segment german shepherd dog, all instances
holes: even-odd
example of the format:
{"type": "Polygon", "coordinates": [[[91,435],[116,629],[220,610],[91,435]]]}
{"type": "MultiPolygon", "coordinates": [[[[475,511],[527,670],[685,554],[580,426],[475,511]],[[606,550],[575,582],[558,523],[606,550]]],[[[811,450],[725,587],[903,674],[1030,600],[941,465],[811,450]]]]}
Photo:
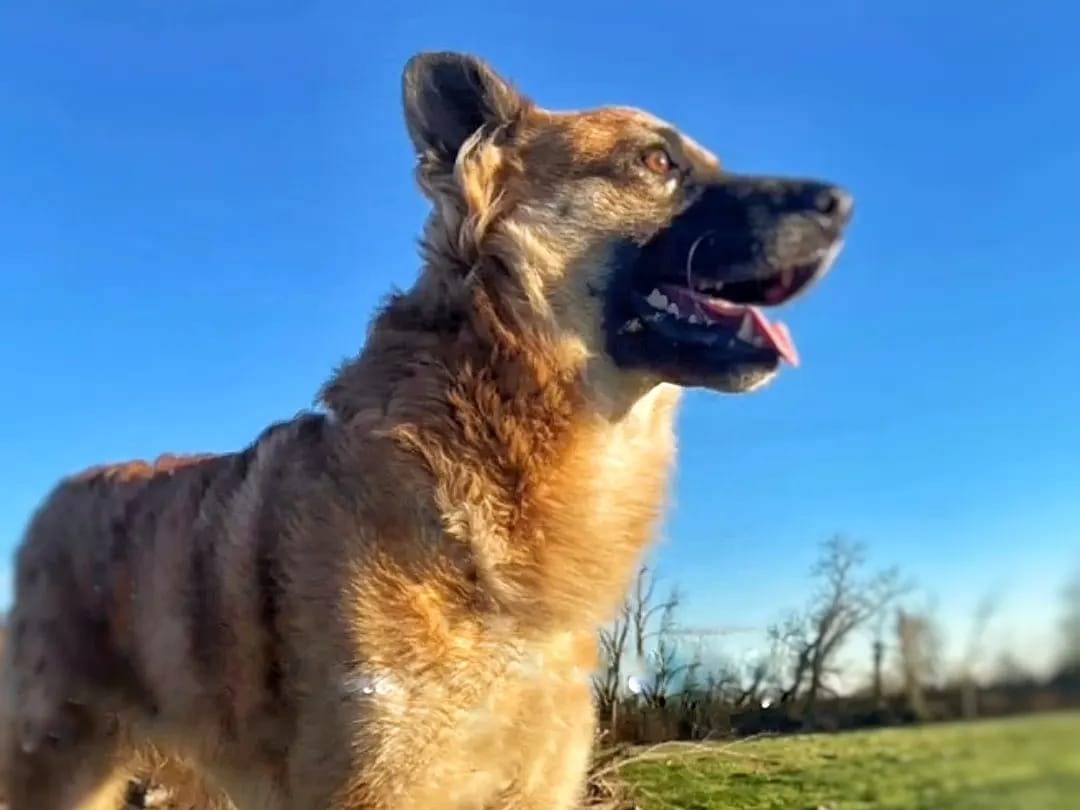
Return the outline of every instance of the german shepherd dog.
{"type": "Polygon", "coordinates": [[[694,386],[734,393],[757,389],[797,356],[787,328],[762,313],[809,289],[833,261],[853,205],[848,193],[825,183],[735,175],[675,127],[637,109],[614,107],[567,113],[539,108],[476,57],[424,52],[409,60],[403,75],[404,118],[416,153],[418,183],[433,205],[422,239],[422,270],[411,289],[391,295],[376,314],[360,354],[336,370],[319,394],[319,407],[268,429],[242,452],[99,467],[62,481],[33,517],[18,551],[16,593],[4,655],[3,764],[11,810],[113,809],[131,758],[151,750],[190,764],[242,810],[562,810],[580,802],[594,728],[589,677],[595,663],[594,632],[617,605],[662,512],[673,455],[673,419],[680,388],[694,386]]]}

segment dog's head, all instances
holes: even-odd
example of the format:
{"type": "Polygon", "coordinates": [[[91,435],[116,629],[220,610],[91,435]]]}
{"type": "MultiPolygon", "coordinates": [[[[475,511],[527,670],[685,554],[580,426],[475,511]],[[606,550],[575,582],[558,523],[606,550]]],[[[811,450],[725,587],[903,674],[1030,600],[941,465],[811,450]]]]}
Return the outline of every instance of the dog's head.
{"type": "Polygon", "coordinates": [[[581,351],[589,375],[601,388],[639,391],[663,381],[730,392],[750,391],[773,377],[782,361],[797,363],[794,343],[783,324],[769,320],[760,310],[787,302],[821,278],[837,254],[853,203],[848,193],[822,182],[733,175],[722,170],[714,156],[664,121],[632,108],[609,107],[583,112],[552,112],[534,105],[479,59],[452,53],[425,53],[412,58],[405,69],[403,91],[407,127],[418,154],[420,183],[435,205],[424,239],[430,263],[453,267],[462,284],[479,283],[474,275],[484,269],[511,279],[525,317],[581,351]]]}

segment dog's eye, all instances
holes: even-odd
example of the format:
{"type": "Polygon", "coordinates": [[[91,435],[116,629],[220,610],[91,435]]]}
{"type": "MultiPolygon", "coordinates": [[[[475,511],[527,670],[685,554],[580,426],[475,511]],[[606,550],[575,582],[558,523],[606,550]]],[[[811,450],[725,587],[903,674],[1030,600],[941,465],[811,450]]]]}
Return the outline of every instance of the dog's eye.
{"type": "Polygon", "coordinates": [[[665,148],[655,147],[646,151],[642,157],[642,161],[649,170],[659,175],[665,175],[669,173],[673,167],[673,162],[665,148]]]}

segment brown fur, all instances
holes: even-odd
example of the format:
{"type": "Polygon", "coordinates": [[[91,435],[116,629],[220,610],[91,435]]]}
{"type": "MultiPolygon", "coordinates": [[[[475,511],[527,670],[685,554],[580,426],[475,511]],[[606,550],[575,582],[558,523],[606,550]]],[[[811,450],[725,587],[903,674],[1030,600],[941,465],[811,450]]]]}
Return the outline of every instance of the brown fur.
{"type": "Polygon", "coordinates": [[[497,83],[506,126],[482,128],[452,155],[418,142],[420,184],[435,204],[424,238],[424,270],[412,290],[392,297],[375,319],[362,353],[334,374],[321,395],[328,414],[306,414],[270,429],[241,453],[98,469],[63,481],[34,517],[19,552],[16,601],[5,651],[5,761],[12,810],[111,808],[131,757],[151,746],[196,766],[242,810],[569,809],[579,798],[594,728],[588,678],[594,663],[593,632],[615,606],[661,514],[674,448],[672,422],[679,390],[643,373],[618,371],[602,352],[599,304],[588,288],[605,273],[610,235],[654,229],[678,208],[638,179],[618,180],[619,145],[663,134],[697,172],[716,172],[715,158],[643,113],[622,108],[572,114],[543,111],[497,83]]]}

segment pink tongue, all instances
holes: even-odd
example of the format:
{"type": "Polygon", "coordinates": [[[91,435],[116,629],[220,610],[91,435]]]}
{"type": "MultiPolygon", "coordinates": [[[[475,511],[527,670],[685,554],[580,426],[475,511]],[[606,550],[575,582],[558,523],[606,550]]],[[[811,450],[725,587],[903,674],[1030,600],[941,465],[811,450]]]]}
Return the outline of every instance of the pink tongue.
{"type": "Polygon", "coordinates": [[[688,307],[696,308],[713,321],[741,324],[747,313],[751,316],[755,336],[760,338],[792,366],[798,366],[800,361],[794,341],[786,325],[781,322],[770,322],[756,307],[732,303],[684,288],[666,286],[664,292],[682,308],[688,307]]]}
{"type": "Polygon", "coordinates": [[[787,326],[782,321],[771,322],[754,307],[748,308],[754,318],[755,324],[758,331],[781,357],[793,366],[798,367],[800,360],[797,349],[787,326]]]}

